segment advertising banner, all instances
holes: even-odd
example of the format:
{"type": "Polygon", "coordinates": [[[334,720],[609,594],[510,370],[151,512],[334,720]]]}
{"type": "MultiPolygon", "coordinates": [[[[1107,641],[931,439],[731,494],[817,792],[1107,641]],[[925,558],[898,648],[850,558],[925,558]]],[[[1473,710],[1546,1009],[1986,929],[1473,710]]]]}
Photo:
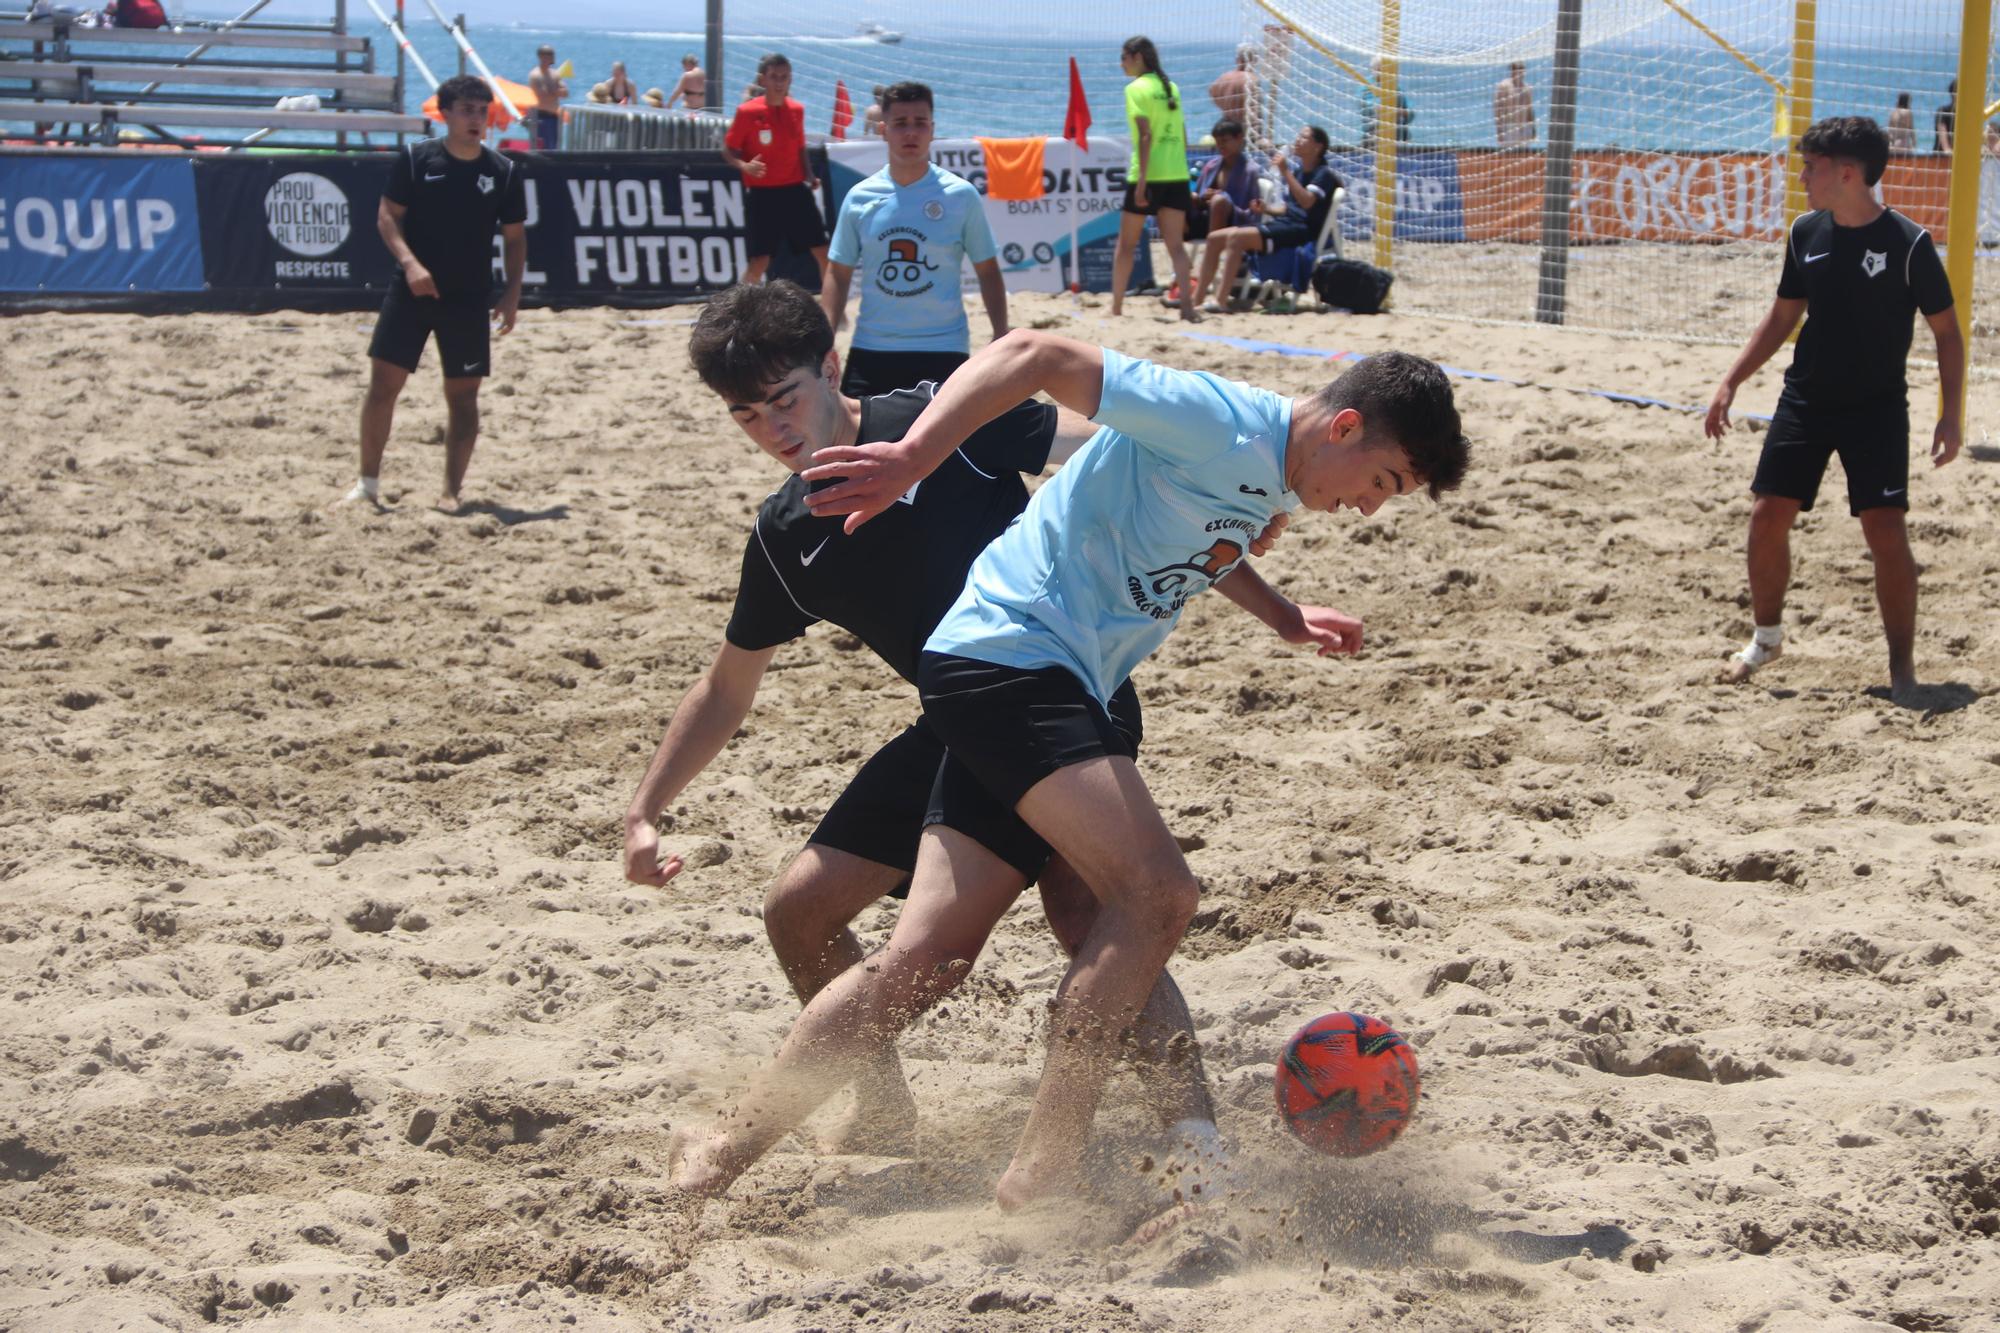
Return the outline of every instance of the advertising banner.
{"type": "Polygon", "coordinates": [[[194,179],[187,159],[95,156],[88,159],[21,154],[0,156],[0,291],[106,293],[201,291],[203,283],[202,250],[194,179]]]}
{"type": "MultiPolygon", "coordinates": [[[[1109,292],[1130,148],[1123,138],[1093,136],[1087,153],[1065,139],[1048,138],[1043,146],[1042,198],[998,201],[989,196],[984,150],[976,138],[934,141],[931,161],[971,182],[984,198],[986,215],[999,248],[1001,269],[1010,291],[1060,292],[1069,286],[1072,227],[1080,249],[1083,287],[1089,291],[1109,292]]],[[[833,217],[848,189],[887,164],[887,143],[875,139],[828,145],[833,217]]],[[[1152,285],[1153,277],[1149,252],[1142,246],[1136,255],[1132,281],[1136,287],[1152,285]]],[[[977,286],[969,264],[960,275],[964,289],[977,286]]]]}
{"type": "MultiPolygon", "coordinates": [[[[1433,150],[1404,150],[1396,156],[1394,235],[1397,240],[1450,242],[1465,241],[1467,200],[1461,188],[1459,156],[1456,152],[1433,150]]],[[[1326,161],[1341,180],[1346,195],[1339,213],[1338,224],[1345,239],[1362,239],[1373,235],[1375,214],[1375,161],[1371,152],[1335,148],[1326,161]]]]}
{"type": "Polygon", "coordinates": [[[203,157],[193,162],[205,247],[205,277],[215,291],[331,291],[366,289],[379,293],[396,277],[396,266],[377,231],[378,204],[394,162],[389,155],[300,154],[244,158],[203,157]]]}

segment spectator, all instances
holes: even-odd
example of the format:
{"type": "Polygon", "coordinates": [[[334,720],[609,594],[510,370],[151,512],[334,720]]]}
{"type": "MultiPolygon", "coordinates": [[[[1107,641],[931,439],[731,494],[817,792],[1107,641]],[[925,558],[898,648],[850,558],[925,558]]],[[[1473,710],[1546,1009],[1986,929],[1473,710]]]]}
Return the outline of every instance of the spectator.
{"type": "Polygon", "coordinates": [[[813,254],[824,282],[828,244],[807,152],[802,104],[788,97],[793,75],[788,57],[774,52],[759,61],[757,79],[763,95],[745,100],[736,110],[721,150],[724,161],[744,174],[748,261],[741,280],[747,285],[759,284],[780,241],[813,254]]]}
{"type": "Polygon", "coordinates": [[[884,99],[887,90],[881,85],[874,85],[872,92],[872,100],[864,110],[863,137],[884,137],[885,112],[884,99]]]}
{"type": "Polygon", "coordinates": [[[1240,121],[1226,117],[1215,124],[1210,132],[1218,154],[1203,164],[1195,184],[1186,233],[1189,239],[1204,239],[1214,230],[1235,226],[1254,226],[1259,219],[1254,206],[1260,195],[1261,171],[1245,156],[1245,127],[1240,121]]]}
{"type": "Polygon", "coordinates": [[[1934,151],[1944,153],[1953,152],[1957,110],[1957,79],[1952,79],[1948,86],[1948,99],[1934,115],[1934,151]]]}
{"type": "Polygon", "coordinates": [[[1156,47],[1149,39],[1138,35],[1122,45],[1121,66],[1129,81],[1125,91],[1126,113],[1133,146],[1114,257],[1111,314],[1119,316],[1147,216],[1155,217],[1173,269],[1175,284],[1182,290],[1181,319],[1191,322],[1199,320],[1192,303],[1184,228],[1191,197],[1186,152],[1185,123],[1178,88],[1165,77],[1156,47]]]}
{"type": "Polygon", "coordinates": [[[112,25],[120,28],[155,29],[163,27],[166,23],[166,16],[159,0],[114,0],[108,9],[112,16],[112,25]]]}
{"type": "Polygon", "coordinates": [[[1251,81],[1249,63],[1255,47],[1245,42],[1237,47],[1234,67],[1218,76],[1209,89],[1209,94],[1221,117],[1242,124],[1247,124],[1247,112],[1251,81]]]}
{"type": "Polygon", "coordinates": [[[1259,202],[1256,210],[1267,216],[1259,223],[1211,231],[1203,255],[1200,280],[1192,296],[1198,303],[1209,290],[1219,262],[1223,269],[1214,291],[1218,299],[1203,308],[1218,313],[1227,309],[1228,294],[1234,283],[1244,253],[1266,254],[1316,242],[1341,183],[1337,175],[1324,164],[1330,140],[1324,128],[1310,124],[1301,129],[1292,146],[1298,166],[1282,154],[1277,160],[1282,188],[1277,203],[1259,202]]]}
{"type": "Polygon", "coordinates": [[[554,47],[544,44],[537,51],[538,64],[526,80],[535,98],[535,106],[527,111],[533,146],[539,150],[552,150],[559,147],[561,120],[560,104],[569,94],[568,85],[554,68],[554,47]]]}
{"type": "MultiPolygon", "coordinates": [[[[1377,147],[1381,97],[1384,84],[1384,64],[1378,57],[1371,65],[1372,80],[1363,104],[1363,141],[1371,152],[1377,147]]],[[[1398,145],[1408,143],[1411,137],[1410,127],[1414,114],[1399,84],[1395,107],[1395,139],[1398,145]]]]}
{"type": "Polygon", "coordinates": [[[631,105],[637,100],[637,90],[627,74],[625,66],[622,61],[613,61],[610,78],[606,81],[607,85],[608,100],[614,105],[631,105]]]}
{"type": "Polygon", "coordinates": [[[681,102],[686,110],[698,110],[707,106],[706,91],[706,75],[695,54],[689,53],[683,55],[681,63],[683,71],[675,87],[665,104],[667,109],[672,109],[676,101],[681,102]]]}
{"type": "Polygon", "coordinates": [[[667,103],[667,96],[664,91],[657,87],[653,87],[646,90],[642,98],[644,105],[654,109],[666,109],[667,103]]]}
{"type": "Polygon", "coordinates": [[[1493,109],[1497,143],[1503,148],[1524,146],[1531,143],[1535,136],[1536,121],[1532,91],[1525,81],[1525,65],[1516,60],[1509,65],[1509,76],[1498,85],[1494,94],[1493,109]]]}
{"type": "Polygon", "coordinates": [[[1898,92],[1896,104],[1889,115],[1886,130],[1891,152],[1915,152],[1916,142],[1910,92],[1898,92]]]}
{"type": "Polygon", "coordinates": [[[593,85],[587,95],[587,101],[593,104],[611,104],[610,82],[606,81],[593,85]]]}

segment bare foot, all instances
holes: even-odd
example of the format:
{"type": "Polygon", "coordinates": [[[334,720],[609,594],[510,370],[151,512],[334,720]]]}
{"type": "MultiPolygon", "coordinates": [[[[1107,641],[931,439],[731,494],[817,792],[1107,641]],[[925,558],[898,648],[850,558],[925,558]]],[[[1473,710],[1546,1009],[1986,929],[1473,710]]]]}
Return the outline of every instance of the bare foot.
{"type": "Polygon", "coordinates": [[[1731,655],[1717,677],[1721,683],[1735,685],[1747,682],[1758,670],[1779,658],[1783,651],[1782,643],[1767,646],[1753,640],[1748,646],[1731,655]]]}
{"type": "Polygon", "coordinates": [[[378,493],[371,493],[362,484],[358,483],[335,504],[336,509],[360,503],[364,503],[377,512],[383,512],[386,508],[378,493]]]}
{"type": "Polygon", "coordinates": [[[1180,1229],[1202,1212],[1202,1206],[1194,1203],[1176,1203],[1142,1223],[1123,1243],[1123,1249],[1139,1249],[1180,1229]]]}
{"type": "Polygon", "coordinates": [[[735,1151],[728,1134],[718,1130],[699,1133],[684,1130],[676,1132],[670,1140],[668,1155],[670,1184],[675,1188],[705,1197],[720,1197],[751,1163],[735,1151]]]}
{"type": "Polygon", "coordinates": [[[461,501],[457,495],[447,492],[441,495],[434,505],[435,510],[443,514],[456,516],[461,511],[461,501]]]}
{"type": "Polygon", "coordinates": [[[1031,1163],[1024,1164],[1018,1156],[996,1185],[996,1201],[1003,1211],[1014,1211],[1077,1189],[1081,1183],[1074,1169],[1066,1172],[1031,1163]]]}
{"type": "Polygon", "coordinates": [[[847,1115],[818,1141],[821,1151],[830,1154],[854,1154],[880,1156],[910,1156],[915,1152],[918,1114],[914,1098],[899,1076],[894,1081],[866,1091],[858,1090],[854,1105],[847,1115]]]}
{"type": "Polygon", "coordinates": [[[1899,707],[1906,709],[1919,709],[1925,707],[1924,690],[1913,675],[1905,678],[1892,680],[1889,693],[1890,700],[1899,707]]]}
{"type": "Polygon", "coordinates": [[[1739,685],[1748,681],[1756,669],[1732,656],[1719,670],[1717,677],[1719,683],[1730,685],[1739,685]]]}

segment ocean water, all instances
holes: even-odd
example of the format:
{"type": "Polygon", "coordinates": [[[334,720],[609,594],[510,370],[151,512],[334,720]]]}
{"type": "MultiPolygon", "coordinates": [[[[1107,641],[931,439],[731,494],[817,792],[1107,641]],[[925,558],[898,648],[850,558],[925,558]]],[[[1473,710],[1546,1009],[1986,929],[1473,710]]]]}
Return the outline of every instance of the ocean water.
{"type": "MultiPolygon", "coordinates": [[[[913,32],[894,45],[859,37],[786,37],[769,33],[728,33],[722,86],[728,106],[740,100],[759,54],[781,49],[795,64],[794,96],[807,107],[808,130],[829,131],[836,80],[846,84],[858,115],[874,86],[911,78],[929,83],[937,93],[939,130],[946,136],[1059,134],[1063,126],[1069,56],[1076,55],[1098,132],[1123,134],[1123,87],[1115,42],[1078,43],[1045,37],[947,40],[913,32]]],[[[1586,47],[1579,89],[1579,147],[1762,150],[1774,142],[1773,92],[1739,63],[1713,46],[1677,43],[1586,47]]],[[[672,88],[683,52],[702,52],[700,32],[622,32],[523,26],[479,28],[468,33],[476,48],[498,74],[524,80],[543,42],[575,65],[571,100],[579,100],[622,59],[638,87],[672,88]]],[[[1911,92],[1920,148],[1930,148],[1931,118],[1955,69],[1955,51],[1943,38],[1893,51],[1859,46],[1828,46],[1819,51],[1814,115],[1867,114],[1885,122],[1897,91],[1911,92]]],[[[1491,92],[1504,71],[1499,65],[1404,65],[1400,79],[1413,110],[1412,141],[1416,146],[1465,147],[1492,145],[1491,92]]],[[[1360,141],[1362,108],[1355,85],[1320,56],[1301,49],[1281,90],[1279,121],[1287,128],[1317,118],[1340,144],[1360,141]]],[[[1206,94],[1207,83],[1233,62],[1235,35],[1225,41],[1161,44],[1162,62],[1186,95],[1191,136],[1200,137],[1216,113],[1206,94]]],[[[457,49],[441,27],[412,13],[411,41],[442,78],[458,70],[457,49]]],[[[1551,60],[1527,61],[1541,127],[1546,128],[1551,60]]],[[[1790,74],[1780,58],[1771,71],[1783,82],[1790,74]]]]}

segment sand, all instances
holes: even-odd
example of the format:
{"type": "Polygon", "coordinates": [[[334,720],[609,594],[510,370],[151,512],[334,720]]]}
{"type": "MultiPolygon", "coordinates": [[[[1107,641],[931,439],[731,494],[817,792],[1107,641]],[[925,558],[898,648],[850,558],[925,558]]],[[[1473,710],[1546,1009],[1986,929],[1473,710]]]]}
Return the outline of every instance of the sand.
{"type": "MultiPolygon", "coordinates": [[[[1368,652],[1329,663],[1284,646],[1220,598],[1202,599],[1138,680],[1148,713],[1144,770],[1206,891],[1176,964],[1247,1185],[1235,1201],[1146,1248],[1118,1244],[1172,1184],[1135,1082],[1121,1074],[1097,1129],[1093,1193],[1074,1207],[1003,1216],[987,1201],[1029,1103],[1060,960],[1031,902],[1015,909],[967,987],[902,1041],[925,1124],[914,1158],[824,1157],[795,1137],[717,1202],[693,1205],[664,1187],[669,1133],[708,1122],[797,1011],[760,931],[761,893],[863,756],[916,711],[911,692],[842,635],[821,630],[783,652],[743,733],[672,810],[666,843],[695,866],[662,892],[621,880],[619,819],[672,707],[719,642],[750,513],[778,478],[684,369],[685,312],[530,312],[499,351],[465,517],[435,515],[443,409],[427,370],[408,394],[385,470],[391,513],[328,510],[350,482],[368,317],[31,317],[0,324],[9,445],[0,454],[0,1119],[0,1330],[186,1329],[280,1314],[294,1328],[1216,1328],[1982,1330],[2000,1307],[2000,1002],[1996,1002],[2000,682],[2000,449],[1912,476],[1925,707],[1891,705],[1865,550],[1830,477],[1830,502],[1801,525],[1789,653],[1750,688],[1709,683],[1748,626],[1740,553],[1757,432],[1704,441],[1696,417],[1548,388],[1460,383],[1477,466],[1463,493],[1377,517],[1303,515],[1262,569],[1291,594],[1364,616],[1368,652]],[[1287,1139],[1271,1111],[1270,1066],[1286,1035],[1325,1010],[1380,1013],[1415,1043],[1426,1078],[1421,1116],[1393,1149],[1354,1163],[1316,1157],[1287,1139]]],[[[1475,371],[1703,403],[1730,350],[1384,316],[1219,319],[1209,330],[1337,349],[1408,348],[1475,371]]],[[[1115,324],[1097,300],[1018,298],[1017,320],[1294,392],[1323,383],[1327,365],[1191,341],[1140,300],[1115,324]]],[[[2000,417],[2000,385],[1975,383],[1971,438],[2000,417]]],[[[1778,378],[1767,370],[1739,401],[1768,411],[1778,378]]]]}

